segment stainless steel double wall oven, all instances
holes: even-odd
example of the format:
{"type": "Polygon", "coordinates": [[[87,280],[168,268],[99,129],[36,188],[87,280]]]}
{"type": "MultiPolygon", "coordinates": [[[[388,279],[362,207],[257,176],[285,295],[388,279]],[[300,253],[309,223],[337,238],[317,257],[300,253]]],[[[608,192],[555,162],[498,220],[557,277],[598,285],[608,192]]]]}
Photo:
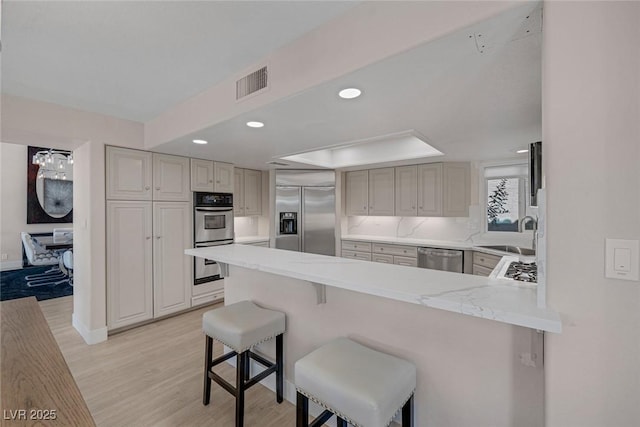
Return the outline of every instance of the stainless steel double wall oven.
{"type": "MultiPolygon", "coordinates": [[[[198,248],[222,245],[233,244],[234,238],[233,195],[229,193],[216,193],[194,192],[194,247],[198,248]]],[[[197,285],[221,279],[219,265],[214,261],[194,256],[194,285],[197,285]]]]}

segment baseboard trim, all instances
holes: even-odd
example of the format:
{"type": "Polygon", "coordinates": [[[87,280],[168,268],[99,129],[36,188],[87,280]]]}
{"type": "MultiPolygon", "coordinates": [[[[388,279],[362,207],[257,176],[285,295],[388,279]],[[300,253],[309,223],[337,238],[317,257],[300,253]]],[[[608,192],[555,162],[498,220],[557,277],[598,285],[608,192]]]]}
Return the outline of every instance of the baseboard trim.
{"type": "Polygon", "coordinates": [[[80,334],[87,344],[91,345],[99,343],[107,340],[108,334],[107,327],[91,330],[86,327],[83,323],[79,321],[75,313],[72,313],[72,325],[78,332],[80,334]]]}
{"type": "Polygon", "coordinates": [[[14,260],[12,261],[4,261],[0,262],[0,271],[2,271],[20,269],[23,267],[22,262],[21,260],[14,260]]]}

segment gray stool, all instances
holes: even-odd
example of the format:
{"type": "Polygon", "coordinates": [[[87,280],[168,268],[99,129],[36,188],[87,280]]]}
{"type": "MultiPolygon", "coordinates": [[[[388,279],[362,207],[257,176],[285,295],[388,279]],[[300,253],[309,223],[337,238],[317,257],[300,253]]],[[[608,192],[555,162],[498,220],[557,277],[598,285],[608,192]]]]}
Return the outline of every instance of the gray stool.
{"type": "Polygon", "coordinates": [[[276,376],[276,390],[277,402],[281,403],[283,399],[283,334],[285,330],[285,313],[261,308],[250,301],[242,301],[203,313],[203,330],[206,335],[203,405],[208,405],[210,401],[211,389],[211,380],[215,381],[231,394],[235,396],[236,402],[236,427],[243,427],[244,407],[244,391],[274,372],[276,376]],[[213,371],[213,367],[233,357],[237,356],[236,387],[234,387],[213,371]],[[250,351],[251,347],[276,337],[276,362],[273,363],[261,356],[250,351]],[[233,351],[212,360],[214,339],[231,348],[233,351]],[[250,379],[250,358],[264,366],[266,370],[250,379]]]}
{"type": "Polygon", "coordinates": [[[348,422],[357,427],[387,427],[397,412],[402,408],[402,427],[413,427],[413,396],[416,385],[416,369],[413,364],[397,357],[376,351],[345,338],[339,338],[313,351],[295,363],[295,382],[297,390],[297,427],[320,426],[336,414],[338,427],[346,427],[348,422]],[[309,425],[308,398],[327,409],[309,425]]]}

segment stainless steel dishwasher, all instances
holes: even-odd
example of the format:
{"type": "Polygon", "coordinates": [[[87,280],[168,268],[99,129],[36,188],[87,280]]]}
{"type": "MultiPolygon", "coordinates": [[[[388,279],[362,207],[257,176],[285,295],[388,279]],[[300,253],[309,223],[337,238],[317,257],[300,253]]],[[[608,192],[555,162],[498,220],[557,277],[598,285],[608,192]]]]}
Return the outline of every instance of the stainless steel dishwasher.
{"type": "Polygon", "coordinates": [[[437,248],[421,247],[418,250],[418,267],[452,272],[463,273],[464,269],[464,250],[453,250],[437,248]]]}

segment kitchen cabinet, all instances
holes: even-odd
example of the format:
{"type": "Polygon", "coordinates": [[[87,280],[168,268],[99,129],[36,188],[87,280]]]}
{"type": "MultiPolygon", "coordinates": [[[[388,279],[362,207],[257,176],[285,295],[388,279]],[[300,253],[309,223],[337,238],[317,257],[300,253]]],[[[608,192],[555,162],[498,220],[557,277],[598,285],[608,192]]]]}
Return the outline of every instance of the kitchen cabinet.
{"type": "Polygon", "coordinates": [[[214,163],[213,161],[198,159],[191,159],[191,192],[213,192],[214,188],[214,163]]]}
{"type": "Polygon", "coordinates": [[[232,193],[234,190],[234,168],[233,164],[226,163],[220,162],[214,162],[214,185],[213,192],[232,193]]]}
{"type": "Polygon", "coordinates": [[[394,258],[392,255],[380,254],[372,254],[372,261],[374,262],[390,264],[394,264],[394,258]]]}
{"type": "Polygon", "coordinates": [[[184,310],[191,307],[191,295],[193,271],[193,258],[184,254],[184,249],[192,246],[192,210],[189,202],[153,202],[153,275],[154,317],[158,317],[184,310]]]}
{"type": "Polygon", "coordinates": [[[346,240],[342,240],[341,244],[342,248],[341,257],[346,258],[368,261],[372,261],[371,247],[371,243],[367,242],[353,241],[346,240]]]}
{"type": "Polygon", "coordinates": [[[369,242],[342,240],[342,257],[347,258],[406,266],[417,267],[417,247],[404,245],[374,243],[369,242]]]}
{"type": "Polygon", "coordinates": [[[107,146],[106,149],[106,168],[107,174],[106,191],[107,199],[116,200],[152,200],[152,153],[144,151],[107,146]]]}
{"type": "Polygon", "coordinates": [[[354,215],[369,215],[369,188],[368,190],[369,177],[368,170],[358,171],[347,172],[345,177],[346,181],[346,214],[351,216],[354,215]]]}
{"type": "Polygon", "coordinates": [[[434,163],[432,164],[426,164],[418,165],[417,169],[418,207],[417,212],[418,216],[442,216],[442,163],[434,163]]]}
{"type": "Polygon", "coordinates": [[[418,266],[417,262],[417,258],[408,257],[400,256],[393,256],[393,263],[397,265],[407,266],[412,267],[416,267],[418,266]]]}
{"type": "Polygon", "coordinates": [[[472,274],[482,276],[488,277],[497,265],[501,259],[501,256],[497,256],[483,253],[475,251],[477,252],[473,252],[473,257],[472,274]]]}
{"type": "Polygon", "coordinates": [[[109,329],[114,329],[152,319],[153,315],[153,267],[152,228],[152,202],[146,201],[107,201],[107,267],[106,271],[107,285],[107,324],[109,329]]]}
{"type": "Polygon", "coordinates": [[[234,214],[237,216],[262,215],[262,172],[257,170],[235,168],[234,175],[234,214]]]}
{"type": "Polygon", "coordinates": [[[470,190],[470,164],[467,162],[447,162],[443,164],[443,209],[442,216],[453,217],[469,217],[470,190]]]}
{"type": "Polygon", "coordinates": [[[371,258],[372,254],[370,253],[351,251],[346,250],[342,250],[342,252],[341,256],[344,258],[356,259],[366,261],[371,261],[371,258]]]}
{"type": "Polygon", "coordinates": [[[234,192],[234,168],[233,164],[199,159],[191,159],[191,191],[212,192],[230,193],[234,192]]]}
{"type": "Polygon", "coordinates": [[[190,159],[185,157],[175,156],[163,154],[153,153],[153,200],[164,201],[188,201],[191,199],[190,185],[190,159]]]}
{"type": "Polygon", "coordinates": [[[381,168],[379,169],[373,169],[368,171],[369,205],[368,214],[378,216],[393,216],[395,213],[395,168],[381,168]]]}
{"type": "Polygon", "coordinates": [[[395,168],[395,216],[417,216],[417,198],[418,194],[417,183],[417,165],[395,168]]]}

